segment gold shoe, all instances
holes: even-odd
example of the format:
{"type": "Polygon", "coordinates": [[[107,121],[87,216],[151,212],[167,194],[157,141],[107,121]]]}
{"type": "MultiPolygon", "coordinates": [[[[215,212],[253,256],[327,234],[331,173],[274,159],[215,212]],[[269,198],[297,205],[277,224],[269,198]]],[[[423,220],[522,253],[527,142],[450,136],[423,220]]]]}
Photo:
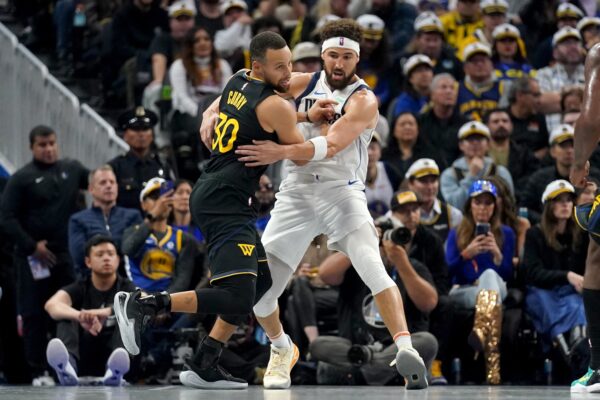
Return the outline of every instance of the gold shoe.
{"type": "Polygon", "coordinates": [[[488,384],[493,385],[497,385],[501,383],[500,364],[500,344],[502,329],[502,304],[498,304],[499,293],[494,291],[490,291],[489,323],[489,336],[484,349],[486,364],[486,379],[488,384]]]}
{"type": "Polygon", "coordinates": [[[488,314],[488,310],[490,306],[490,290],[481,290],[478,294],[476,299],[474,323],[473,324],[473,328],[468,338],[468,344],[475,350],[475,357],[476,359],[479,353],[484,351],[486,339],[489,331],[488,314]]]}

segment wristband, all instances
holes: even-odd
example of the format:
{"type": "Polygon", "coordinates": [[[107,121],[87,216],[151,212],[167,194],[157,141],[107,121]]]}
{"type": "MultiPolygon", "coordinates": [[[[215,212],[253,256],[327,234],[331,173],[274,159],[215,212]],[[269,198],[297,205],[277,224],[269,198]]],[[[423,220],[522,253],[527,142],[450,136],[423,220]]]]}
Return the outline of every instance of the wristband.
{"type": "Polygon", "coordinates": [[[317,136],[309,140],[314,146],[314,154],[310,161],[316,161],[325,159],[327,155],[327,140],[325,136],[317,136]]]}

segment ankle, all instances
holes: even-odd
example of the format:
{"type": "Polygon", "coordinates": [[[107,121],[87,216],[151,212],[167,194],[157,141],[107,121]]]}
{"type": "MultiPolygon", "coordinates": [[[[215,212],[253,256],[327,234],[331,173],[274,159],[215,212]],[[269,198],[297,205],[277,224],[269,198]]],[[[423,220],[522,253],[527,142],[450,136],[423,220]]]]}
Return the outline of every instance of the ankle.
{"type": "Polygon", "coordinates": [[[402,348],[410,347],[411,349],[412,345],[412,342],[410,334],[408,331],[401,331],[397,333],[396,333],[393,338],[395,343],[399,350],[402,348]]]}
{"type": "Polygon", "coordinates": [[[281,348],[291,348],[291,341],[288,336],[283,330],[280,333],[274,337],[269,338],[274,347],[281,348]]]}

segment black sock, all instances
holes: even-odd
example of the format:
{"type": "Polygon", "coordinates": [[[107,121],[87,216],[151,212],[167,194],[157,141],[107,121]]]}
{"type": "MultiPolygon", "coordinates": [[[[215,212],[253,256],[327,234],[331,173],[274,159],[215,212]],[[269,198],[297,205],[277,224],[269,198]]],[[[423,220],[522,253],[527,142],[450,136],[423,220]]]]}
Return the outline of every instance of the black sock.
{"type": "Polygon", "coordinates": [[[224,345],[225,344],[215,339],[214,339],[207,335],[202,342],[199,348],[194,357],[194,363],[201,368],[205,368],[211,365],[217,361],[220,357],[224,345]]]}
{"type": "Polygon", "coordinates": [[[587,322],[588,334],[591,346],[591,354],[590,367],[594,370],[600,368],[600,314],[598,311],[600,308],[600,290],[584,289],[583,292],[583,300],[587,322]]]}

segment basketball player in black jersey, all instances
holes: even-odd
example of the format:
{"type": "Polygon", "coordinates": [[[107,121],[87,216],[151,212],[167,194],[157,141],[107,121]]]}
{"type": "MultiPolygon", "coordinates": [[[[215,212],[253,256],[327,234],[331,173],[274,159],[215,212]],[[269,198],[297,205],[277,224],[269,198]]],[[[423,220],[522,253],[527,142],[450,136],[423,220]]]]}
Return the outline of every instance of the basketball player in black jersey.
{"type": "MultiPolygon", "coordinates": [[[[211,144],[211,157],[203,173],[194,188],[190,200],[192,217],[207,239],[209,263],[211,272],[211,288],[169,294],[165,292],[143,295],[138,291],[133,293],[119,292],[115,297],[115,312],[124,344],[130,353],[138,354],[140,350],[140,335],[149,319],[160,311],[209,314],[219,314],[217,322],[192,359],[188,361],[179,378],[184,385],[206,389],[242,389],[248,387],[246,382],[232,376],[217,364],[224,344],[232,334],[238,324],[252,312],[252,307],[271,286],[271,279],[265,253],[254,226],[257,213],[254,196],[260,177],[266,168],[251,168],[238,161],[235,151],[239,145],[251,144],[253,140],[272,140],[285,144],[303,143],[303,136],[296,128],[297,118],[296,113],[289,103],[277,94],[287,92],[291,75],[291,52],[282,37],[272,32],[264,32],[254,37],[250,45],[252,69],[239,71],[228,82],[220,99],[211,106],[219,110],[211,144]]],[[[317,120],[326,118],[330,110],[324,100],[311,110],[311,117],[317,120]]]]}

